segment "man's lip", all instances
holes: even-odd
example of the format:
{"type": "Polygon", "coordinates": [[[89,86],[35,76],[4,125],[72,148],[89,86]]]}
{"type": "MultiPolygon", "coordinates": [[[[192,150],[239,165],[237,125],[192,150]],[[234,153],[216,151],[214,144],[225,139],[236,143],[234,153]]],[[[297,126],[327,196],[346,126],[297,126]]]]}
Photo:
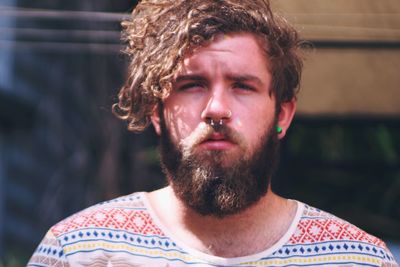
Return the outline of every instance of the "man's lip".
{"type": "Polygon", "coordinates": [[[202,147],[208,150],[226,150],[231,148],[234,144],[234,143],[226,139],[208,139],[206,140],[199,145],[202,147]]]}
{"type": "Polygon", "coordinates": [[[224,134],[218,133],[213,133],[206,141],[224,140],[229,141],[224,134]]]}
{"type": "Polygon", "coordinates": [[[231,140],[224,134],[216,132],[215,132],[200,144],[203,148],[211,150],[223,150],[231,148],[234,144],[235,143],[231,140]]]}

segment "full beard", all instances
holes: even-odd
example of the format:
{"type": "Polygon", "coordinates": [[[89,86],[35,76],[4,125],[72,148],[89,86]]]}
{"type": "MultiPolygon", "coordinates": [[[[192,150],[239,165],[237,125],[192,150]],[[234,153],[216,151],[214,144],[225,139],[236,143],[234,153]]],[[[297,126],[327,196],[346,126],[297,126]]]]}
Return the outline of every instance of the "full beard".
{"type": "Polygon", "coordinates": [[[221,218],[242,212],[256,202],[267,193],[271,177],[276,167],[279,153],[279,142],[273,126],[266,130],[251,154],[246,153],[244,139],[238,134],[224,125],[215,129],[207,124],[203,124],[179,144],[174,144],[166,127],[164,119],[161,115],[161,143],[160,147],[161,157],[161,165],[175,194],[187,206],[202,215],[209,215],[221,218]],[[222,150],[196,151],[197,145],[209,138],[214,131],[224,134],[225,138],[237,144],[242,153],[237,153],[236,159],[232,153],[222,150]]]}

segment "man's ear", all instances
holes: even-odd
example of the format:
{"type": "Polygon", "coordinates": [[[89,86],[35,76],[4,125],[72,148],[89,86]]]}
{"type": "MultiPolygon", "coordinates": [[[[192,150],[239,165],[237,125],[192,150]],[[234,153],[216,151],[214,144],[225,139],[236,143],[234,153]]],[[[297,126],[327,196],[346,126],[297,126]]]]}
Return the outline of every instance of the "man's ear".
{"type": "Polygon", "coordinates": [[[278,116],[277,127],[279,127],[283,130],[279,133],[278,134],[278,138],[281,139],[285,136],[294,116],[296,109],[296,101],[297,100],[293,99],[290,101],[281,103],[281,107],[280,112],[278,116]]]}
{"type": "Polygon", "coordinates": [[[151,121],[157,135],[161,135],[160,118],[160,113],[159,108],[160,110],[160,106],[158,103],[154,108],[151,117],[151,121]]]}

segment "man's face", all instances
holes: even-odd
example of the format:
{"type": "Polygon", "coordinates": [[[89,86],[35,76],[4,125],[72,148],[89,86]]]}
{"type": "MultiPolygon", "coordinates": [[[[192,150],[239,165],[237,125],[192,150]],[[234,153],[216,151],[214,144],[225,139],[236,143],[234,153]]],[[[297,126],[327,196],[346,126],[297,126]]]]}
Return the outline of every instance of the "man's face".
{"type": "Polygon", "coordinates": [[[182,70],[175,78],[173,90],[163,104],[163,109],[159,118],[153,121],[162,138],[162,162],[172,187],[177,195],[183,199],[186,204],[203,214],[210,214],[221,216],[234,213],[244,209],[256,201],[267,192],[268,179],[272,172],[277,149],[277,136],[273,128],[279,119],[275,116],[275,100],[270,88],[271,78],[266,59],[255,38],[250,34],[234,34],[229,36],[219,36],[210,45],[198,49],[190,56],[185,59],[182,70]],[[217,125],[222,121],[224,126],[218,127],[210,126],[211,119],[217,125]]]}

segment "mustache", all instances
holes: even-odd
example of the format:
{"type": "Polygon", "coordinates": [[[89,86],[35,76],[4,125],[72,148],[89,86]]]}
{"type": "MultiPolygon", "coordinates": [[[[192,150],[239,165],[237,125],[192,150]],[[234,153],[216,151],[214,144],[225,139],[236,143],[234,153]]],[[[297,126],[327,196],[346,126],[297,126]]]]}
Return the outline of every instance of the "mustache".
{"type": "Polygon", "coordinates": [[[196,146],[212,138],[213,134],[217,133],[223,136],[225,140],[235,143],[235,144],[244,145],[244,139],[241,134],[231,128],[225,124],[221,125],[218,125],[218,127],[214,127],[209,124],[205,123],[200,123],[192,133],[187,137],[180,142],[184,152],[187,150],[192,150],[196,146]]]}

